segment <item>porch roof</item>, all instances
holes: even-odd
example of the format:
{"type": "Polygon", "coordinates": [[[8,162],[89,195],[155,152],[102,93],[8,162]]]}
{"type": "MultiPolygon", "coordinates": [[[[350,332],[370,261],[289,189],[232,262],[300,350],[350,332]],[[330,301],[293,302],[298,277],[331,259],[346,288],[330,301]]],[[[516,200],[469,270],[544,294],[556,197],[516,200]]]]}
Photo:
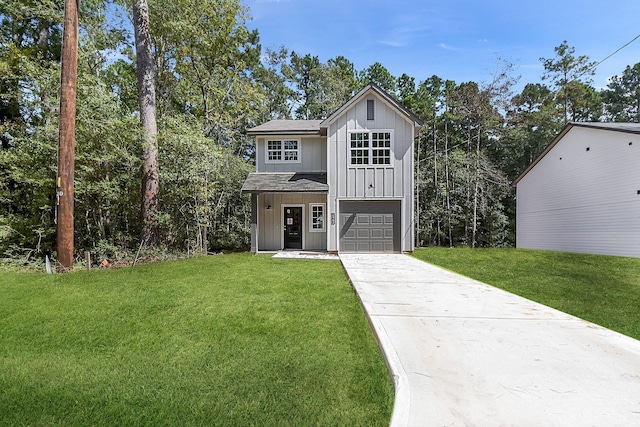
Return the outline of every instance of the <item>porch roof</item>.
{"type": "Polygon", "coordinates": [[[267,135],[321,135],[321,130],[320,126],[321,120],[273,120],[248,130],[248,135],[252,135],[256,136],[267,135]]]}
{"type": "Polygon", "coordinates": [[[325,173],[292,173],[250,173],[242,187],[242,193],[328,193],[327,177],[325,173]]]}

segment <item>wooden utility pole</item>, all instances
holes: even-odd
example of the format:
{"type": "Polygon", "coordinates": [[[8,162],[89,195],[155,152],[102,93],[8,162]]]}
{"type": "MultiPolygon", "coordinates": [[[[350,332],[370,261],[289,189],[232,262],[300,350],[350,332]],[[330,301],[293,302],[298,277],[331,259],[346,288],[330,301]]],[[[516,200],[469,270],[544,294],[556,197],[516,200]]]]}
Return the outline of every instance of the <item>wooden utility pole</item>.
{"type": "Polygon", "coordinates": [[[75,138],[76,94],[77,61],[78,41],[78,14],[79,0],[65,0],[61,72],[58,163],[56,202],[57,246],[57,261],[62,271],[70,270],[73,265],[74,237],[74,160],[75,138]]]}

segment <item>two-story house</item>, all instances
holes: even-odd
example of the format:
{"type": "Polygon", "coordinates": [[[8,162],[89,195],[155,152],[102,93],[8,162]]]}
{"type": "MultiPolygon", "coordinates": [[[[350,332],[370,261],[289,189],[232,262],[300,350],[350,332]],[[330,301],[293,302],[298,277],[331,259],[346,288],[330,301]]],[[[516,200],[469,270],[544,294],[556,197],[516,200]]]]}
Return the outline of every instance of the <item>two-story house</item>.
{"type": "Polygon", "coordinates": [[[414,249],[414,139],[423,124],[420,120],[376,85],[370,84],[325,120],[273,120],[252,129],[248,132],[256,137],[256,172],[249,175],[242,188],[243,193],[250,193],[252,202],[252,252],[293,249],[335,252],[408,252],[414,249]]]}

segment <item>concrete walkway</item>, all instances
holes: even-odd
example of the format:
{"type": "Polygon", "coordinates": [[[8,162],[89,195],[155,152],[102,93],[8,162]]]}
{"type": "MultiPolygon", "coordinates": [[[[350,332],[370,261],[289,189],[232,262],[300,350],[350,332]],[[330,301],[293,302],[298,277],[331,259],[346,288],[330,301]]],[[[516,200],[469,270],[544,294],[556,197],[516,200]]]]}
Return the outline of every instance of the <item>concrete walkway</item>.
{"type": "Polygon", "coordinates": [[[422,262],[406,255],[361,255],[341,254],[340,258],[360,298],[380,343],[394,378],[396,397],[391,426],[640,426],[640,341],[633,339],[514,295],[422,262]]]}

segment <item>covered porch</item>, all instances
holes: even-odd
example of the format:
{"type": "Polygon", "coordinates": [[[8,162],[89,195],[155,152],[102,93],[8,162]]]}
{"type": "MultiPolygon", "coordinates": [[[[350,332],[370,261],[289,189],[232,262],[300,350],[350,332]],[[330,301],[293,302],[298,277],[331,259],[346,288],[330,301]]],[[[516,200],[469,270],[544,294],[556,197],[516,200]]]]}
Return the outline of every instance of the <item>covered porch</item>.
{"type": "Polygon", "coordinates": [[[242,187],[242,192],[251,194],[252,209],[251,224],[251,249],[252,253],[286,250],[313,251],[327,251],[327,226],[326,222],[328,186],[326,182],[326,174],[316,173],[251,173],[242,187]]]}

